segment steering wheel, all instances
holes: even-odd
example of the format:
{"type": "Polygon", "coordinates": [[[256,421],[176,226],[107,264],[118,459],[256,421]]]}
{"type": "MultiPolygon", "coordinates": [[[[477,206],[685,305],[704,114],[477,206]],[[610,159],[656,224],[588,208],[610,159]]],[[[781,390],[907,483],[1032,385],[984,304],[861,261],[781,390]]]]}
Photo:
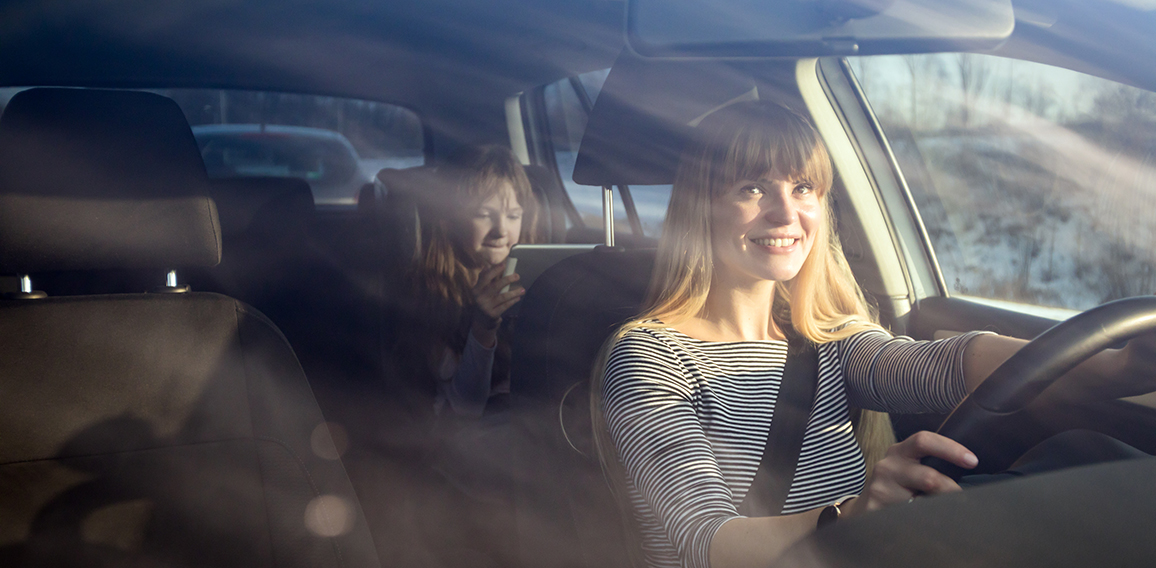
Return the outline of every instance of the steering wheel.
{"type": "Polygon", "coordinates": [[[1001,365],[973,392],[957,406],[938,429],[938,433],[959,442],[976,454],[980,463],[974,470],[965,470],[941,459],[928,457],[923,462],[957,481],[964,474],[993,473],[1005,470],[1041,437],[1025,409],[1036,397],[1063,375],[1090,357],[1110,346],[1156,329],[1156,296],[1140,296],[1113,301],[1081,313],[1052,327],[1032,340],[1001,365]]]}

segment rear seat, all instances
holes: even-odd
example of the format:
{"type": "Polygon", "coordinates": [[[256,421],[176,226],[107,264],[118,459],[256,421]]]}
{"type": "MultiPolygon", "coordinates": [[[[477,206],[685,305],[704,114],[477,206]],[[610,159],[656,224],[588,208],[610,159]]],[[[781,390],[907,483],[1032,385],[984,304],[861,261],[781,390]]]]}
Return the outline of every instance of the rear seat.
{"type": "Polygon", "coordinates": [[[299,308],[295,296],[303,292],[297,283],[305,277],[308,240],[314,217],[314,204],[309,184],[297,178],[260,177],[221,179],[213,180],[209,191],[217,206],[220,218],[223,247],[222,262],[216,267],[187,272],[186,281],[197,290],[219,292],[242,300],[260,310],[278,324],[292,317],[290,312],[299,308]]]}

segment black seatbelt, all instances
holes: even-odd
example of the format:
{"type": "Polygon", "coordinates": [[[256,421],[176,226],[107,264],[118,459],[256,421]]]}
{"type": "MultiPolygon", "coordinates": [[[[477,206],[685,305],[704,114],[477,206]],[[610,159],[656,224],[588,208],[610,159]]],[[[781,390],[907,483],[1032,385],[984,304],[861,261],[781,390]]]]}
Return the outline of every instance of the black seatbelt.
{"type": "Polygon", "coordinates": [[[788,353],[767,441],[762,458],[749,490],[738,508],[739,514],[750,517],[780,516],[796,469],[806,428],[815,399],[818,364],[816,346],[806,339],[793,339],[788,342],[788,353]]]}

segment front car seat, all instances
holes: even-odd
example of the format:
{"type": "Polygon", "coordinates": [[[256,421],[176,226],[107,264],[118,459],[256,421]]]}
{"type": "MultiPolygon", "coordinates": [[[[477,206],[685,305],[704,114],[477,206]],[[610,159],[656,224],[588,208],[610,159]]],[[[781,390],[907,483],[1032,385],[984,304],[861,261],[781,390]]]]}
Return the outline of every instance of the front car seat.
{"type": "Polygon", "coordinates": [[[618,506],[605,481],[593,444],[589,404],[589,380],[598,350],[618,326],[638,314],[653,269],[654,249],[627,250],[600,246],[593,251],[566,258],[544,272],[525,294],[512,342],[511,388],[517,471],[532,472],[530,478],[516,484],[514,499],[520,558],[524,567],[585,568],[630,568],[631,546],[618,506]]]}
{"type": "MultiPolygon", "coordinates": [[[[362,512],[304,374],[284,337],[263,315],[233,298],[169,286],[152,293],[56,297],[14,293],[0,303],[0,566],[380,566],[362,512]]],[[[32,89],[13,96],[0,121],[0,272],[24,275],[63,270],[153,269],[159,285],[170,268],[216,265],[221,255],[220,227],[197,146],[180,109],[170,100],[151,93],[70,89],[32,89]]]]}

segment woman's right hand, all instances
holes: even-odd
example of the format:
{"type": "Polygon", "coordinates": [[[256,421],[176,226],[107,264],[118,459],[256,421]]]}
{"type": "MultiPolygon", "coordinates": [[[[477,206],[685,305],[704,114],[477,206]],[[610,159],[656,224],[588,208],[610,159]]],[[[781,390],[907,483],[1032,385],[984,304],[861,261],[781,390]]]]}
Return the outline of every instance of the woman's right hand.
{"type": "Polygon", "coordinates": [[[488,348],[494,344],[496,331],[501,322],[501,316],[526,293],[524,288],[513,288],[504,293],[500,292],[504,287],[517,281],[520,277],[516,273],[503,277],[505,264],[501,263],[484,270],[480,274],[472,290],[475,308],[472,325],[472,330],[476,339],[488,348]]]}
{"type": "Polygon", "coordinates": [[[931,495],[959,491],[961,487],[954,481],[933,468],[920,464],[923,457],[933,456],[967,469],[974,468],[978,463],[976,456],[965,447],[954,440],[932,432],[920,431],[905,440],[890,447],[883,458],[876,465],[863,493],[852,501],[847,512],[850,516],[879,509],[891,504],[906,502],[919,495],[926,494],[931,495]]]}

